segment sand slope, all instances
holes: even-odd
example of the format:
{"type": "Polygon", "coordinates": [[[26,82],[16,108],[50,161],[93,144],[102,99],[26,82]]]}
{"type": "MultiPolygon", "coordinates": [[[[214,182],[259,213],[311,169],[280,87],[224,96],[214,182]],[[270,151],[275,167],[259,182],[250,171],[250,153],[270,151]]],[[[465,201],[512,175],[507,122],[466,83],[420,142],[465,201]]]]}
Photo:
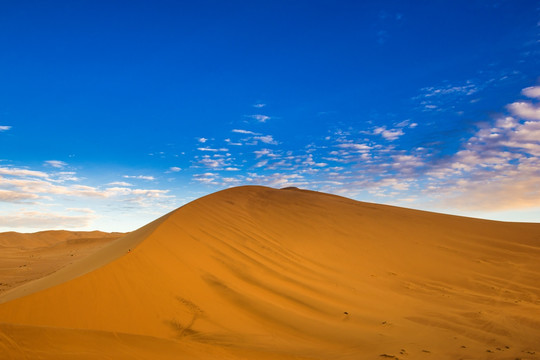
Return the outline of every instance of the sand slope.
{"type": "Polygon", "coordinates": [[[81,231],[44,231],[33,233],[22,233],[12,232],[0,233],[0,294],[55,272],[62,268],[87,256],[124,235],[120,233],[106,233],[98,231],[85,232],[81,231]]]}
{"type": "Polygon", "coordinates": [[[339,197],[295,189],[279,190],[260,187],[238,187],[213,194],[193,202],[106,247],[62,271],[0,297],[0,358],[113,358],[260,359],[264,358],[359,359],[393,358],[406,359],[538,359],[540,350],[540,224],[503,223],[450,216],[359,202],[339,197]]]}

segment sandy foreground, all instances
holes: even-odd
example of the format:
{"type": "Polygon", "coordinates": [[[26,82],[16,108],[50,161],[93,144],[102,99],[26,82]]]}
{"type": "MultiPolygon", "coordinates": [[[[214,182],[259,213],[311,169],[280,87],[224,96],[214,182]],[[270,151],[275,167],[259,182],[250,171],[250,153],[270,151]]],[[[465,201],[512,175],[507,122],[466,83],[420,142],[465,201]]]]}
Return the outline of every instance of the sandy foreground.
{"type": "Polygon", "coordinates": [[[0,283],[10,284],[0,288],[0,359],[540,359],[540,224],[493,222],[359,202],[336,196],[294,189],[279,190],[250,186],[225,190],[197,200],[125,236],[100,233],[75,250],[65,240],[39,240],[21,237],[16,241],[0,237],[0,283]],[[29,271],[14,266],[24,258],[29,271]]]}

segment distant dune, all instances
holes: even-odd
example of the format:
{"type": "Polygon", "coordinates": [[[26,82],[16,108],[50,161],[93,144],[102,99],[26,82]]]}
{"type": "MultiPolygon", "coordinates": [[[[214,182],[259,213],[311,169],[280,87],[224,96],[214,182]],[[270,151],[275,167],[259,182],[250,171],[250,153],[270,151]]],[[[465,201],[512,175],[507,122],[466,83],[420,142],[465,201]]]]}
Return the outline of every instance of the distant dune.
{"type": "MultiPolygon", "coordinates": [[[[360,202],[336,196],[291,188],[281,190],[248,186],[225,190],[194,201],[140,229],[114,241],[51,274],[0,294],[0,359],[392,359],[539,359],[540,353],[540,224],[494,222],[360,202]]],[[[0,246],[0,265],[5,261],[5,254],[0,246]]],[[[45,241],[45,248],[54,247],[53,242],[45,241]]],[[[31,239],[29,247],[39,251],[31,239]]]]}
{"type": "Polygon", "coordinates": [[[10,232],[0,233],[0,295],[4,292],[55,272],[64,267],[85,257],[125,234],[119,233],[106,233],[98,231],[87,232],[83,231],[45,231],[33,233],[24,233],[10,232]]]}

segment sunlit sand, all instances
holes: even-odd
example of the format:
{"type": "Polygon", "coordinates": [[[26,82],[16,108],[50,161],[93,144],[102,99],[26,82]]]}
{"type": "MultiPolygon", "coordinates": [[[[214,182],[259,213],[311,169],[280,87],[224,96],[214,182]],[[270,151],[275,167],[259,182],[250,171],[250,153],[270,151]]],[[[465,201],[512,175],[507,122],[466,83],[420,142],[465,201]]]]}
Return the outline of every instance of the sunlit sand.
{"type": "Polygon", "coordinates": [[[540,224],[507,223],[452,216],[361,202],[326,194],[295,189],[276,189],[248,186],[225,190],[197,200],[128,235],[98,233],[79,242],[62,238],[63,232],[51,232],[47,241],[13,233],[0,237],[0,266],[2,286],[0,296],[0,358],[5,359],[442,359],[539,359],[540,347],[540,224]]]}

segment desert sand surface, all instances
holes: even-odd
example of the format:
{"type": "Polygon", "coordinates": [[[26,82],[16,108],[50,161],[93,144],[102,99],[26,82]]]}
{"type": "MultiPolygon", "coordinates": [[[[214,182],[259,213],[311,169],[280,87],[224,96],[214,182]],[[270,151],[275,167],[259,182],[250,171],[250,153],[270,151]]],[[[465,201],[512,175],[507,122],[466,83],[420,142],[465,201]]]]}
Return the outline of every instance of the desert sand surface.
{"type": "MultiPolygon", "coordinates": [[[[523,359],[540,359],[540,224],[494,222],[360,202],[341,197],[303,190],[245,186],[222,191],[196,200],[138,230],[109,243],[53,273],[0,294],[0,359],[523,359]]],[[[2,248],[0,262],[11,255],[2,248]]]]}
{"type": "Polygon", "coordinates": [[[119,233],[108,233],[97,231],[60,231],[44,231],[33,233],[24,233],[10,232],[0,233],[0,295],[4,292],[55,272],[62,268],[87,256],[125,234],[119,233]]]}

